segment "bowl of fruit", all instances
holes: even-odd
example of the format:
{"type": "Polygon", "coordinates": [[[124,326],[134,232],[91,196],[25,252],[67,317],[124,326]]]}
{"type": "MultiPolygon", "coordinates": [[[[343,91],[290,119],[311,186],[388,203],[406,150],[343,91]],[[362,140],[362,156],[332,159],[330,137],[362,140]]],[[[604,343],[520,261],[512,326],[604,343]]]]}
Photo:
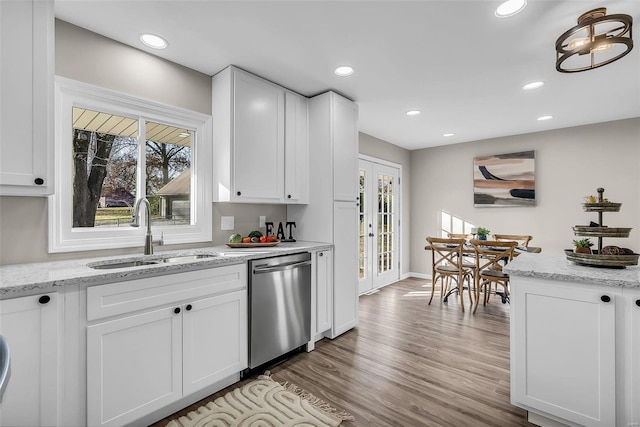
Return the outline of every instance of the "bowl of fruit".
{"type": "Polygon", "coordinates": [[[255,230],[250,232],[246,237],[236,233],[231,235],[227,243],[226,243],[228,247],[235,248],[268,247],[279,245],[280,241],[275,236],[271,235],[264,236],[260,231],[255,230]]]}

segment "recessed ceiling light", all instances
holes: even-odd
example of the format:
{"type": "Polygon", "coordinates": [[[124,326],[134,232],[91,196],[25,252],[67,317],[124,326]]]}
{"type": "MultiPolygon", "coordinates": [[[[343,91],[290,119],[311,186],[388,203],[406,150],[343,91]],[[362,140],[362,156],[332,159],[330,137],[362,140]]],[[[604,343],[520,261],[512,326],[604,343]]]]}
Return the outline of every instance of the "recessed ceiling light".
{"type": "Polygon", "coordinates": [[[551,115],[544,115],[546,116],[541,116],[536,119],[539,121],[544,121],[549,120],[555,117],[551,115]]]}
{"type": "Polygon", "coordinates": [[[406,115],[411,116],[413,116],[421,114],[421,111],[419,110],[411,110],[406,112],[406,115]]]}
{"type": "Polygon", "coordinates": [[[344,76],[348,76],[354,73],[354,69],[352,67],[348,66],[341,66],[336,68],[334,72],[336,75],[344,77],[344,76]]]}
{"type": "Polygon", "coordinates": [[[451,137],[455,135],[456,134],[450,133],[446,133],[442,135],[445,137],[451,137]]]}
{"type": "Polygon", "coordinates": [[[163,38],[159,36],[152,34],[143,34],[139,37],[142,43],[149,47],[156,49],[163,49],[168,46],[168,42],[163,38]]]}
{"type": "Polygon", "coordinates": [[[540,81],[536,81],[524,85],[522,88],[523,90],[527,91],[536,89],[542,87],[544,84],[544,82],[540,81]]]}
{"type": "Polygon", "coordinates": [[[509,0],[502,3],[495,11],[495,16],[499,18],[504,18],[513,16],[520,12],[525,8],[527,4],[527,0],[509,0]]]}

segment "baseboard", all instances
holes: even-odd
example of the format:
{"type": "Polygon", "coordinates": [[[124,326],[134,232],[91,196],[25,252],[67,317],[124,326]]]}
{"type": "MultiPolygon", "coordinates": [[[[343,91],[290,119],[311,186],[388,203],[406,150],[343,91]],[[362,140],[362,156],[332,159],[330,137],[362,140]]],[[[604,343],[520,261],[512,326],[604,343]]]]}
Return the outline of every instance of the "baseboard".
{"type": "Polygon", "coordinates": [[[401,279],[411,278],[415,278],[431,280],[431,274],[420,273],[412,272],[408,272],[410,273],[406,273],[401,276],[401,279]]]}

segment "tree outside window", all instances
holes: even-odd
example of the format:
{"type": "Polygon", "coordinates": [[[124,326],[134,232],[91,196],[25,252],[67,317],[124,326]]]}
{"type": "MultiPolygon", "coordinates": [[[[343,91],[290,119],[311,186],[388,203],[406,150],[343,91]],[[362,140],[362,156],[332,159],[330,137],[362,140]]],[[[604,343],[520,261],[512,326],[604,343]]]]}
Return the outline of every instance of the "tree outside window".
{"type": "Polygon", "coordinates": [[[191,142],[194,131],[150,121],[144,121],[144,129],[138,129],[142,120],[73,107],[73,227],[109,227],[127,225],[131,219],[131,210],[136,198],[147,197],[152,205],[152,224],[170,225],[175,224],[189,224],[191,220],[191,142]],[[139,175],[146,177],[143,189],[138,186],[137,179],[139,175]]]}

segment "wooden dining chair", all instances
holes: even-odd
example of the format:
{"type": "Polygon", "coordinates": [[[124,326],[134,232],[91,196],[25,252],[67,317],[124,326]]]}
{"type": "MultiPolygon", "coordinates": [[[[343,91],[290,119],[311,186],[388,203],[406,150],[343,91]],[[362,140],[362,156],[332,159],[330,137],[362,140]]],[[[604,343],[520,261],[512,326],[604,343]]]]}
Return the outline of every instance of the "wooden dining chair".
{"type": "Polygon", "coordinates": [[[463,254],[465,239],[458,239],[427,237],[426,239],[430,244],[424,248],[431,251],[432,255],[432,279],[431,296],[428,304],[431,304],[438,281],[440,282],[440,287],[441,299],[446,303],[449,295],[454,292],[459,293],[462,310],[464,313],[464,281],[468,283],[467,288],[471,304],[473,300],[471,293],[472,269],[464,267],[463,254]],[[455,287],[451,286],[455,283],[455,287]]]}
{"type": "Polygon", "coordinates": [[[448,237],[450,238],[457,239],[464,239],[469,240],[473,238],[473,234],[455,233],[448,233],[448,237]]]}
{"type": "Polygon", "coordinates": [[[494,283],[503,287],[504,293],[502,297],[502,302],[505,303],[509,301],[509,275],[501,270],[504,265],[513,259],[514,251],[518,243],[515,241],[501,241],[471,240],[470,243],[475,249],[476,260],[475,303],[473,313],[476,312],[479,302],[481,290],[483,293],[483,306],[487,303],[494,283]]]}
{"type": "Polygon", "coordinates": [[[516,241],[519,245],[517,246],[528,247],[529,242],[532,240],[532,236],[526,235],[519,235],[499,234],[494,234],[493,236],[496,241],[516,241]]]}
{"type": "MultiPolygon", "coordinates": [[[[469,260],[469,257],[465,257],[461,259],[463,260],[462,264],[463,268],[470,271],[471,275],[471,279],[475,279],[475,263],[473,260],[469,260]]],[[[474,238],[474,234],[454,233],[448,233],[448,237],[454,239],[465,239],[465,244],[466,246],[468,241],[474,238]]]]}

